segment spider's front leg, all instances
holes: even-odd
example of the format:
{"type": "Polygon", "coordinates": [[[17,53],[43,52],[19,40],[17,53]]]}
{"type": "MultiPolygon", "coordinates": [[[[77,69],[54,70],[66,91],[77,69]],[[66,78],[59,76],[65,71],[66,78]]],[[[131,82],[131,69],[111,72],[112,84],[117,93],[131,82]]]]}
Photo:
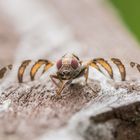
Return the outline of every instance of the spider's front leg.
{"type": "Polygon", "coordinates": [[[89,72],[89,66],[87,66],[89,65],[85,66],[85,73],[84,71],[85,82],[87,83],[89,72]]]}
{"type": "Polygon", "coordinates": [[[50,77],[53,83],[57,86],[58,90],[57,91],[57,95],[59,95],[60,96],[62,91],[65,87],[67,84],[67,82],[65,82],[56,75],[50,75],[50,77]],[[60,83],[58,83],[55,79],[59,80],[60,83]]]}
{"type": "Polygon", "coordinates": [[[60,96],[67,83],[67,82],[62,81],[62,83],[58,90],[57,91],[57,95],[60,96]]]}

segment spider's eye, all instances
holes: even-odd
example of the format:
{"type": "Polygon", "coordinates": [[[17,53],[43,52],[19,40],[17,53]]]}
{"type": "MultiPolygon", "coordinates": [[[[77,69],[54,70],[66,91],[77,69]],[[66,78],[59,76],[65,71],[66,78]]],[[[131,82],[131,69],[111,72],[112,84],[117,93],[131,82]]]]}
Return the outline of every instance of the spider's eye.
{"type": "Polygon", "coordinates": [[[60,60],[62,59],[58,60],[56,66],[57,64],[57,69],[60,69],[62,66],[62,60],[60,60]]]}
{"type": "Polygon", "coordinates": [[[74,59],[71,61],[71,67],[72,65],[73,69],[77,69],[78,67],[78,61],[74,59]]]}

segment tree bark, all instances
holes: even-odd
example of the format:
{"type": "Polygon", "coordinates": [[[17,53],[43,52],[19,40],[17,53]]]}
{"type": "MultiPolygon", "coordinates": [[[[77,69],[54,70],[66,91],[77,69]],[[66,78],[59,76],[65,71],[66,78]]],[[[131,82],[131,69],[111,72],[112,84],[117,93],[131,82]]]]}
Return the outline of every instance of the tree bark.
{"type": "MultiPolygon", "coordinates": [[[[99,75],[95,72],[93,78],[91,71],[89,77],[88,84],[84,84],[84,80],[80,79],[67,86],[60,97],[56,96],[55,88],[51,81],[47,78],[40,78],[36,81],[20,84],[16,82],[17,76],[16,70],[14,71],[1,83],[0,112],[0,139],[5,140],[23,140],[27,139],[48,140],[54,140],[58,139],[65,140],[140,140],[140,87],[139,80],[133,81],[118,82],[100,78],[94,79],[95,75],[97,78],[99,75]]],[[[20,62],[25,59],[38,59],[43,58],[57,61],[65,52],[74,52],[83,59],[92,59],[96,57],[117,57],[126,61],[127,62],[134,60],[138,62],[140,59],[140,51],[137,43],[123,26],[119,19],[115,17],[110,7],[102,1],[92,0],[87,1],[83,0],[79,1],[69,0],[60,0],[59,2],[55,0],[47,1],[28,0],[10,1],[1,0],[0,5],[2,11],[6,14],[20,39],[17,42],[19,46],[15,53],[15,63],[20,62]],[[16,5],[20,6],[17,9],[16,5]]],[[[129,73],[133,75],[135,73],[129,73]]]]}

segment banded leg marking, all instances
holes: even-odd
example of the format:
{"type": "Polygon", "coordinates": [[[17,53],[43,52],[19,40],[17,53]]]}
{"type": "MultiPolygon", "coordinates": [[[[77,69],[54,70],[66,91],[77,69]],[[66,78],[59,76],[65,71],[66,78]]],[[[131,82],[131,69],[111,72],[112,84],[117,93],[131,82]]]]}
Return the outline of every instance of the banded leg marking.
{"type": "Polygon", "coordinates": [[[95,63],[92,59],[87,65],[91,66],[101,72],[100,68],[99,67],[96,63],[96,61],[95,63]]]}
{"type": "Polygon", "coordinates": [[[28,66],[31,61],[32,60],[25,60],[25,62],[24,60],[19,68],[18,73],[18,79],[19,83],[22,83],[23,81],[23,75],[27,66],[28,66]]]}
{"type": "Polygon", "coordinates": [[[126,72],[125,67],[121,61],[119,59],[115,58],[111,58],[112,61],[115,65],[116,63],[116,65],[118,68],[121,75],[122,82],[123,81],[125,81],[126,77],[126,72]]]}
{"type": "Polygon", "coordinates": [[[130,62],[130,65],[133,69],[136,65],[137,70],[140,72],[140,64],[134,62],[130,62]]]}
{"type": "Polygon", "coordinates": [[[45,60],[41,59],[43,60],[38,60],[33,66],[31,69],[30,74],[31,80],[33,81],[37,72],[40,68],[41,66],[45,64],[44,70],[43,70],[42,74],[49,69],[52,65],[52,63],[47,60],[45,60]]]}
{"type": "Polygon", "coordinates": [[[0,79],[2,79],[3,78],[5,74],[8,69],[11,70],[12,69],[12,65],[7,65],[9,66],[4,67],[1,69],[0,70],[0,79]]]}
{"type": "Polygon", "coordinates": [[[1,69],[0,72],[0,78],[1,80],[4,76],[7,70],[7,68],[5,67],[1,69]]]}
{"type": "Polygon", "coordinates": [[[113,71],[110,65],[107,61],[102,58],[97,58],[93,60],[96,61],[94,62],[100,64],[104,69],[105,67],[105,69],[113,80],[113,71]]]}
{"type": "Polygon", "coordinates": [[[45,66],[43,71],[42,74],[46,72],[48,69],[54,65],[53,63],[48,61],[48,62],[45,66]]]}

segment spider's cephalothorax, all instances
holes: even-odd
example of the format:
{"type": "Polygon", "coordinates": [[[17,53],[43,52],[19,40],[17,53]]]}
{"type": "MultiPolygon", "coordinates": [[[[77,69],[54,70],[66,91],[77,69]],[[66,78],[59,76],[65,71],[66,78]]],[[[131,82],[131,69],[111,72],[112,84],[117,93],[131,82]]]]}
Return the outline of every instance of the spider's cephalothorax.
{"type": "Polygon", "coordinates": [[[57,75],[60,79],[64,80],[68,80],[73,79],[77,77],[81,71],[81,68],[82,66],[80,61],[79,58],[72,54],[68,54],[64,55],[60,60],[58,60],[56,64],[57,68],[58,72],[57,70],[57,75]]]}
{"type": "Polygon", "coordinates": [[[76,55],[72,54],[67,54],[65,55],[61,58],[61,59],[56,62],[57,71],[56,74],[52,75],[50,75],[51,78],[54,83],[59,89],[57,93],[58,95],[62,93],[61,92],[67,84],[68,83],[72,82],[72,80],[79,77],[85,75],[87,71],[86,72],[87,67],[83,66],[81,61],[80,60],[76,55]],[[61,83],[61,85],[60,85],[53,79],[59,79],[61,83]]]}
{"type": "MultiPolygon", "coordinates": [[[[31,80],[34,80],[37,73],[40,68],[43,68],[42,74],[47,71],[48,71],[48,69],[55,65],[56,65],[57,71],[55,74],[49,76],[54,84],[58,87],[57,94],[57,95],[61,95],[62,90],[64,89],[66,85],[72,82],[72,80],[77,78],[84,75],[86,83],[88,78],[88,74],[89,68],[90,66],[94,68],[100,72],[104,74],[105,71],[111,79],[114,79],[114,71],[112,68],[111,63],[106,60],[102,58],[98,58],[92,59],[88,61],[83,63],[76,55],[72,54],[67,54],[65,55],[55,63],[53,63],[50,61],[43,59],[41,59],[35,62],[31,68],[30,71],[30,76],[31,80]]],[[[115,58],[111,58],[111,60],[116,67],[118,68],[122,82],[123,81],[126,79],[126,69],[122,62],[119,59],[115,58]]],[[[18,73],[17,75],[19,83],[21,83],[23,82],[24,72],[31,62],[31,60],[26,60],[22,62],[18,69],[18,73]]],[[[8,65],[8,66],[1,69],[0,72],[0,79],[2,79],[7,71],[12,69],[12,65],[8,65]]],[[[140,65],[134,62],[130,62],[130,66],[133,68],[135,68],[135,66],[140,73],[140,65]]]]}

